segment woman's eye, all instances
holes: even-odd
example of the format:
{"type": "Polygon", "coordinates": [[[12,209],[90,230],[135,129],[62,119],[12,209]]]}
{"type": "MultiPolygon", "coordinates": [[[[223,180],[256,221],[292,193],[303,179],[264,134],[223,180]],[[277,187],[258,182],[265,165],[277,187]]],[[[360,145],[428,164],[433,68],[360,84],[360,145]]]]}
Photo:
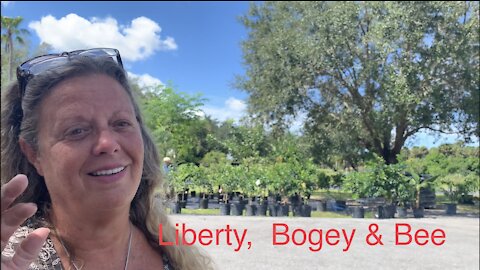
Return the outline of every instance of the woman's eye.
{"type": "Polygon", "coordinates": [[[124,120],[120,120],[115,122],[115,126],[118,127],[122,128],[131,126],[131,123],[128,121],[124,120]]]}
{"type": "Polygon", "coordinates": [[[73,139],[77,139],[81,138],[89,132],[88,128],[73,128],[69,130],[68,130],[65,137],[73,139]]]}

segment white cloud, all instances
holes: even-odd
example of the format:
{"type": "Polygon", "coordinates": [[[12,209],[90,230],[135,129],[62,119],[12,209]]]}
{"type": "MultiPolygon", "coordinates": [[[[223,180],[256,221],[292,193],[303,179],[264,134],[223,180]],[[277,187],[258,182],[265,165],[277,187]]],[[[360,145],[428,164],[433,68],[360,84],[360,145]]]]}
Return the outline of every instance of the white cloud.
{"type": "MultiPolygon", "coordinates": [[[[230,97],[223,103],[226,104],[222,107],[217,107],[207,106],[202,108],[204,114],[212,116],[211,117],[220,121],[224,121],[229,119],[233,119],[234,121],[238,123],[240,119],[246,115],[247,105],[245,101],[231,97],[230,97]]],[[[291,117],[286,121],[289,121],[290,131],[296,134],[301,134],[303,131],[303,126],[305,121],[307,117],[307,113],[300,113],[295,117],[291,117]]],[[[197,114],[202,116],[203,114],[197,114]]]]}
{"type": "Polygon", "coordinates": [[[138,83],[140,87],[145,88],[155,87],[160,86],[162,87],[166,85],[160,80],[148,74],[145,74],[139,75],[129,72],[127,72],[129,77],[132,79],[137,80],[138,83]]]}
{"type": "Polygon", "coordinates": [[[231,110],[239,112],[243,111],[246,109],[246,105],[244,101],[231,97],[225,101],[226,106],[231,110]]]}
{"type": "Polygon", "coordinates": [[[220,121],[224,121],[228,119],[232,119],[238,122],[246,113],[246,103],[242,100],[237,99],[230,96],[225,102],[223,107],[213,107],[209,106],[202,109],[206,114],[211,116],[211,117],[220,121]]]}
{"type": "Polygon", "coordinates": [[[34,21],[29,24],[29,27],[35,30],[40,39],[40,42],[45,42],[51,45],[55,50],[62,51],[69,51],[78,49],[98,47],[110,47],[119,49],[123,59],[130,61],[136,61],[144,59],[161,50],[175,50],[178,48],[173,37],[167,37],[162,40],[160,36],[161,28],[157,23],[146,17],[139,17],[132,20],[130,25],[119,25],[115,19],[110,17],[104,18],[92,18],[89,20],[72,13],[58,19],[50,15],[42,17],[40,21],[34,21]]]}
{"type": "Polygon", "coordinates": [[[10,4],[11,4],[15,1],[1,1],[1,6],[6,7],[10,4]]]}

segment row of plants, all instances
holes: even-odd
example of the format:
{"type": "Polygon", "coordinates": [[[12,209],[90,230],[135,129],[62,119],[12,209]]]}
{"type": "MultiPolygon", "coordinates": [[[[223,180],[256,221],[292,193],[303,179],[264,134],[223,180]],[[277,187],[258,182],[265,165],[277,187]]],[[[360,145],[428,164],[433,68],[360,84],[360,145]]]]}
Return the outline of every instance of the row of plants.
{"type": "Polygon", "coordinates": [[[303,162],[293,161],[277,161],[272,163],[260,158],[252,158],[250,159],[245,159],[242,164],[232,164],[227,161],[215,163],[197,165],[189,163],[179,165],[169,172],[168,177],[171,186],[178,194],[188,189],[203,195],[205,199],[208,194],[219,192],[223,198],[223,201],[228,202],[229,198],[228,195],[234,192],[238,192],[251,201],[258,200],[260,204],[267,200],[267,196],[275,196],[280,198],[280,202],[286,203],[289,198],[297,195],[305,201],[309,199],[313,191],[320,189],[326,189],[339,183],[342,175],[331,170],[321,168],[310,161],[303,162]]]}
{"type": "Polygon", "coordinates": [[[380,197],[384,198],[387,204],[407,208],[419,209],[422,207],[420,195],[422,189],[436,190],[443,192],[448,204],[456,204],[463,196],[478,193],[479,189],[479,175],[474,171],[457,171],[445,174],[431,174],[421,163],[408,161],[387,165],[379,160],[367,164],[364,170],[360,172],[352,172],[345,175],[342,186],[344,190],[352,192],[354,198],[376,198],[380,197]]]}
{"type": "Polygon", "coordinates": [[[268,196],[277,196],[282,203],[286,203],[288,199],[298,195],[298,202],[307,202],[313,192],[320,189],[327,190],[334,187],[352,194],[353,198],[383,198],[388,205],[393,205],[405,208],[420,208],[420,189],[442,190],[450,202],[455,203],[464,195],[479,192],[479,178],[475,171],[464,172],[456,171],[450,174],[438,175],[432,175],[417,162],[403,161],[397,164],[384,164],[380,157],[369,163],[360,171],[342,173],[320,167],[311,161],[287,160],[278,159],[273,162],[263,158],[247,158],[240,164],[232,164],[227,158],[214,158],[198,165],[187,163],[177,166],[168,175],[170,185],[175,192],[182,193],[188,189],[203,195],[204,200],[210,194],[220,192],[224,202],[229,202],[229,194],[236,192],[240,193],[251,202],[256,199],[259,204],[265,203],[268,196]]]}

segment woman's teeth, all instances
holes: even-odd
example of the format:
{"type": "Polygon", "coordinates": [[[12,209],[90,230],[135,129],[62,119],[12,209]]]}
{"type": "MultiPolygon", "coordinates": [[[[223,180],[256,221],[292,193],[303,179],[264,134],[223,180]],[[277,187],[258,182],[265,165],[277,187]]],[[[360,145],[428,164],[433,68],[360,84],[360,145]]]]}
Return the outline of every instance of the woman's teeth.
{"type": "Polygon", "coordinates": [[[117,168],[109,170],[104,170],[91,173],[94,176],[102,176],[115,174],[120,172],[124,170],[126,168],[124,167],[121,167],[117,168]]]}

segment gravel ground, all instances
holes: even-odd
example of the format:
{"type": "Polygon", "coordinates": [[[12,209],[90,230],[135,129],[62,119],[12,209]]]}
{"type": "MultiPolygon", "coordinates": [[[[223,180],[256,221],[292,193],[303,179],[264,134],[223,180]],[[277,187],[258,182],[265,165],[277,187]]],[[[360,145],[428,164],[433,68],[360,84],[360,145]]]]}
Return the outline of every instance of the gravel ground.
{"type": "MultiPolygon", "coordinates": [[[[182,224],[198,233],[204,228],[215,232],[211,245],[204,245],[203,249],[211,255],[219,269],[341,269],[479,269],[479,216],[468,217],[464,216],[438,216],[419,219],[368,219],[265,217],[203,216],[183,215],[170,215],[172,221],[179,224],[180,232],[182,224]],[[422,242],[428,240],[428,244],[421,246],[416,244],[414,239],[409,245],[396,245],[395,235],[396,224],[409,224],[412,230],[411,234],[420,229],[426,230],[430,236],[436,229],[434,242],[440,244],[442,231],[445,233],[445,241],[441,245],[434,245],[431,238],[418,240],[422,242]],[[295,240],[298,245],[293,244],[291,239],[287,245],[273,245],[273,224],[284,224],[276,226],[278,232],[284,231],[286,224],[289,228],[289,238],[296,229],[295,240]],[[369,226],[374,223],[379,227],[376,235],[380,234],[383,245],[369,245],[366,238],[374,227],[369,226]],[[240,239],[245,229],[246,233],[241,248],[237,251],[239,245],[233,229],[236,229],[240,239]],[[225,231],[219,233],[218,246],[215,230],[226,229],[227,225],[231,228],[229,240],[225,231]],[[303,236],[302,231],[306,232],[306,242],[301,244],[303,236]],[[329,234],[329,244],[326,240],[327,230],[331,230],[329,234]],[[322,247],[318,243],[321,229],[322,247]],[[335,239],[335,230],[339,232],[339,236],[335,239]],[[311,232],[311,241],[307,238],[311,232]],[[252,245],[248,250],[248,241],[252,245]],[[309,247],[318,251],[311,251],[309,247]]],[[[399,242],[408,241],[408,236],[400,235],[399,242]]],[[[399,232],[405,232],[407,225],[399,225],[399,232]]],[[[277,242],[285,242],[285,236],[277,236],[277,242]]],[[[205,235],[202,242],[206,243],[208,239],[205,235]]],[[[372,236],[369,241],[377,241],[372,236]]],[[[208,234],[204,230],[203,235],[208,234]]]]}

